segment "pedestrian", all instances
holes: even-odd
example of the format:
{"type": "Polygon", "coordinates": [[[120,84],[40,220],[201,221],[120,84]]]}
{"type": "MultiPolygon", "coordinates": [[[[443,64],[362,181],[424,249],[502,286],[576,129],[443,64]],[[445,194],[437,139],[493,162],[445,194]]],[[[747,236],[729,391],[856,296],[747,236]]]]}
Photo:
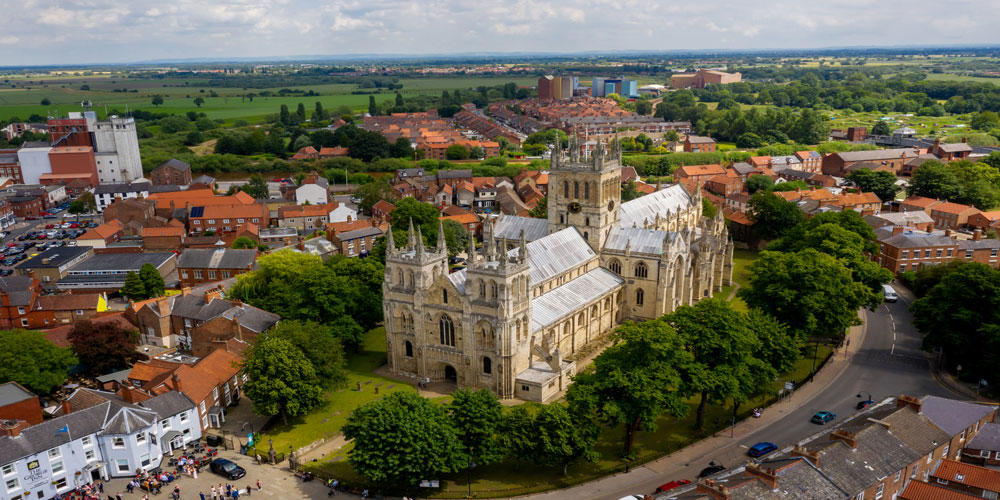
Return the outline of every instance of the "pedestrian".
{"type": "Polygon", "coordinates": [[[122,500],[122,498],[120,492],[116,494],[115,499],[116,500],[122,500]]]}
{"type": "Polygon", "coordinates": [[[226,495],[227,497],[231,497],[233,496],[232,491],[233,493],[232,485],[227,483],[226,486],[226,495]]]}
{"type": "Polygon", "coordinates": [[[131,481],[133,482],[130,482],[126,485],[126,489],[129,494],[133,493],[133,489],[134,489],[133,483],[135,481],[131,481]]]}
{"type": "Polygon", "coordinates": [[[259,466],[261,463],[261,461],[262,459],[259,453],[257,454],[256,455],[256,462],[259,466]]]}
{"type": "Polygon", "coordinates": [[[206,500],[204,492],[199,492],[200,500],[206,500]]]}
{"type": "Polygon", "coordinates": [[[212,500],[216,500],[217,499],[217,495],[215,486],[214,485],[211,487],[210,494],[212,500]]]}
{"type": "Polygon", "coordinates": [[[257,488],[259,492],[262,488],[262,482],[259,478],[256,482],[257,488]]]}
{"type": "Polygon", "coordinates": [[[101,493],[103,493],[103,482],[98,481],[97,484],[98,491],[101,493]]]}
{"type": "Polygon", "coordinates": [[[233,489],[232,492],[232,496],[233,500],[237,500],[239,497],[239,490],[237,489],[233,489]]]}
{"type": "Polygon", "coordinates": [[[247,496],[250,496],[251,494],[252,489],[252,485],[248,484],[248,486],[246,490],[247,492],[247,496]]]}
{"type": "Polygon", "coordinates": [[[367,488],[363,490],[362,494],[362,498],[365,499],[367,498],[369,493],[367,488]]]}

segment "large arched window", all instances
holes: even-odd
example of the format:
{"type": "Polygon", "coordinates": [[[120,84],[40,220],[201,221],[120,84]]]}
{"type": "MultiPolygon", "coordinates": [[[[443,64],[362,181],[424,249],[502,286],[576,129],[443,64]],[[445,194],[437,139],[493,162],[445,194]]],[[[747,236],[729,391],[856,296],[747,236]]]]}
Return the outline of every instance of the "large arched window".
{"type": "Polygon", "coordinates": [[[584,186],[584,198],[588,200],[590,199],[590,183],[585,183],[584,186]]]}
{"type": "Polygon", "coordinates": [[[455,347],[455,340],[454,325],[451,319],[448,315],[442,315],[439,321],[440,344],[455,347]]]}
{"type": "Polygon", "coordinates": [[[621,275],[622,268],[620,262],[616,259],[611,259],[608,264],[609,269],[616,274],[621,275]]]}
{"type": "Polygon", "coordinates": [[[448,302],[448,293],[447,289],[442,289],[442,300],[444,304],[447,304],[448,302]]]}
{"type": "Polygon", "coordinates": [[[479,294],[481,298],[485,298],[486,294],[486,285],[485,281],[480,281],[479,284],[479,294]]]}
{"type": "Polygon", "coordinates": [[[490,358],[488,357],[484,357],[483,360],[483,373],[486,374],[491,374],[492,372],[492,362],[490,358]]]}
{"type": "Polygon", "coordinates": [[[498,298],[498,286],[496,282],[491,282],[490,293],[491,291],[491,298],[496,299],[498,298]]]}
{"type": "Polygon", "coordinates": [[[648,278],[648,266],[644,262],[640,262],[635,265],[634,270],[634,276],[638,278],[648,278]]]}
{"type": "Polygon", "coordinates": [[[411,342],[406,340],[405,345],[405,355],[408,357],[413,357],[413,347],[411,342]]]}
{"type": "Polygon", "coordinates": [[[644,290],[640,288],[636,290],[636,299],[635,301],[637,306],[642,306],[644,302],[644,290]]]}

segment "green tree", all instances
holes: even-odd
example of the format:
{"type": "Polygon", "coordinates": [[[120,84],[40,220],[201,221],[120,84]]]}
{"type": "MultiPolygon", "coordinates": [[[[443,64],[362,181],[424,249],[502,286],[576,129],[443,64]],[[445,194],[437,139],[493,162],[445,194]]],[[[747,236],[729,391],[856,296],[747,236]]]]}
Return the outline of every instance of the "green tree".
{"type": "Polygon", "coordinates": [[[374,95],[369,95],[369,101],[368,112],[370,116],[378,116],[378,108],[375,99],[374,95]]]}
{"type": "Polygon", "coordinates": [[[69,368],[77,364],[77,360],[70,349],[58,347],[46,338],[41,331],[3,330],[0,334],[0,383],[14,381],[38,395],[46,395],[65,382],[68,376],[69,368]]]}
{"type": "Polygon", "coordinates": [[[891,134],[890,128],[887,122],[883,120],[877,120],[871,131],[871,135],[878,135],[887,136],[891,134]]]}
{"type": "Polygon", "coordinates": [[[120,291],[121,295],[131,300],[136,301],[143,300],[148,298],[144,284],[139,274],[133,271],[128,271],[124,284],[120,291]]]}
{"type": "Polygon", "coordinates": [[[652,431],[657,428],[655,420],[666,411],[676,417],[684,416],[689,409],[680,390],[683,386],[683,374],[692,360],[690,353],[685,349],[681,338],[669,324],[661,319],[637,323],[628,322],[618,327],[614,335],[614,344],[594,359],[593,370],[577,374],[566,395],[571,413],[582,419],[590,417],[611,426],[621,424],[625,427],[624,456],[630,457],[635,436],[638,431],[652,431]]]}
{"type": "Polygon", "coordinates": [[[643,194],[637,190],[635,182],[630,180],[621,188],[621,201],[624,202],[630,201],[639,197],[643,194]]]}
{"type": "Polygon", "coordinates": [[[867,286],[854,280],[851,269],[834,257],[810,248],[790,253],[766,251],[750,266],[750,286],[740,289],[738,294],[750,308],[757,308],[767,313],[788,326],[789,331],[801,339],[817,336],[840,338],[845,334],[848,327],[860,324],[857,312],[859,308],[865,305],[871,292],[867,286]]]}
{"type": "Polygon", "coordinates": [[[1000,115],[994,111],[983,111],[972,116],[970,123],[971,127],[978,130],[990,130],[999,126],[1000,126],[1000,115]]]}
{"type": "Polygon", "coordinates": [[[593,449],[601,431],[600,427],[590,422],[574,419],[565,405],[555,403],[541,406],[535,416],[533,424],[535,444],[532,448],[530,456],[537,464],[549,466],[561,466],[564,477],[568,472],[568,466],[580,459],[596,462],[601,455],[593,449]]]}
{"type": "Polygon", "coordinates": [[[652,114],[652,103],[648,100],[637,100],[636,103],[636,113],[640,115],[645,115],[647,116],[652,114]]]}
{"type": "Polygon", "coordinates": [[[261,174],[252,174],[247,183],[238,187],[238,190],[246,193],[256,199],[267,199],[270,197],[269,190],[266,179],[261,174]]]}
{"type": "Polygon", "coordinates": [[[789,134],[790,138],[801,144],[817,144],[828,136],[829,132],[828,121],[814,109],[803,109],[792,128],[789,134]]]}
{"type": "Polygon", "coordinates": [[[200,108],[202,104],[204,104],[205,101],[204,98],[200,97],[196,97],[193,102],[196,106],[200,108]]]}
{"type": "Polygon", "coordinates": [[[754,174],[748,178],[745,186],[749,194],[753,195],[759,191],[768,191],[774,188],[774,182],[772,178],[766,175],[754,174]]]}
{"type": "Polygon", "coordinates": [[[884,202],[894,200],[897,193],[901,190],[900,186],[896,185],[896,177],[890,171],[882,171],[872,172],[870,169],[862,168],[849,173],[846,178],[854,183],[860,189],[864,192],[872,192],[884,202]]]}
{"type": "Polygon", "coordinates": [[[383,200],[390,201],[393,199],[393,192],[391,186],[386,182],[381,180],[374,182],[360,185],[355,192],[354,196],[360,199],[358,206],[361,211],[371,215],[371,210],[374,205],[383,200]]]}
{"type": "Polygon", "coordinates": [[[303,103],[298,103],[296,110],[295,116],[298,123],[302,123],[306,121],[306,114],[305,107],[303,103]]]}
{"type": "Polygon", "coordinates": [[[348,452],[348,459],[352,468],[378,487],[398,488],[407,491],[415,491],[420,480],[453,473],[465,466],[463,447],[445,407],[411,392],[394,392],[381,399],[362,405],[352,412],[342,430],[345,437],[353,441],[354,447],[348,452]]]}
{"type": "Polygon", "coordinates": [[[502,405],[493,393],[485,389],[474,392],[468,389],[460,389],[452,394],[452,400],[448,407],[455,432],[465,451],[467,466],[471,467],[472,462],[478,465],[489,465],[501,461],[503,457],[503,449],[500,445],[498,434],[502,418],[502,405]]]}
{"type": "Polygon", "coordinates": [[[498,441],[506,456],[512,458],[515,462],[515,469],[519,469],[521,461],[531,461],[537,440],[537,434],[534,422],[534,416],[526,409],[525,405],[519,405],[510,409],[502,418],[498,434],[498,441]]]}
{"type": "Polygon", "coordinates": [[[547,204],[547,197],[541,197],[538,201],[535,207],[529,211],[529,216],[536,218],[547,219],[548,215],[547,204]]]}
{"type": "Polygon", "coordinates": [[[797,205],[769,192],[757,192],[748,200],[749,216],[755,221],[754,230],[763,238],[769,240],[779,238],[805,218],[804,214],[797,205]]]}
{"type": "Polygon", "coordinates": [[[236,238],[230,248],[237,249],[256,249],[258,246],[256,242],[250,238],[245,236],[241,236],[236,238]]]}
{"type": "Polygon", "coordinates": [[[414,151],[409,139],[405,137],[399,137],[393,144],[391,150],[391,156],[394,158],[412,158],[414,151]]]}
{"type": "Polygon", "coordinates": [[[187,146],[194,146],[199,144],[203,142],[204,140],[202,133],[196,130],[194,130],[189,132],[186,136],[183,143],[187,146]]]}
{"type": "Polygon", "coordinates": [[[287,105],[283,103],[280,107],[279,116],[279,122],[283,125],[287,126],[291,124],[291,116],[287,105]]]}
{"type": "Polygon", "coordinates": [[[336,336],[330,326],[325,325],[311,321],[283,320],[270,329],[267,333],[267,337],[284,339],[297,348],[311,364],[319,384],[325,389],[341,387],[347,382],[347,375],[344,366],[344,357],[341,339],[336,336]]]}
{"type": "Polygon", "coordinates": [[[136,351],[139,338],[138,332],[134,329],[125,329],[114,323],[104,323],[96,324],[86,319],[75,323],[67,338],[71,344],[73,352],[82,364],[86,365],[93,374],[101,375],[127,367],[139,357],[136,351]]]}
{"type": "Polygon", "coordinates": [[[716,206],[707,198],[702,198],[702,207],[703,211],[702,216],[709,218],[714,218],[718,210],[716,206]]]}
{"type": "Polygon", "coordinates": [[[920,196],[938,199],[958,199],[961,195],[961,183],[955,171],[948,166],[935,160],[928,160],[923,163],[913,174],[906,189],[908,196],[920,196]]]}
{"type": "Polygon", "coordinates": [[[803,181],[799,180],[794,180],[775,184],[775,185],[770,191],[775,192],[800,191],[809,189],[809,185],[803,181]]]}
{"type": "Polygon", "coordinates": [[[157,95],[153,97],[151,102],[154,106],[158,107],[158,106],[163,104],[164,100],[162,96],[158,95],[157,95]]]}
{"type": "Polygon", "coordinates": [[[47,106],[51,105],[51,102],[49,98],[43,98],[40,102],[41,105],[43,106],[47,106]]]}
{"type": "Polygon", "coordinates": [[[465,146],[461,144],[455,144],[448,146],[445,151],[446,158],[449,160],[464,160],[469,158],[470,154],[469,149],[465,146]]]}
{"type": "Polygon", "coordinates": [[[675,142],[679,141],[679,133],[675,130],[669,130],[664,133],[664,137],[665,141],[670,142],[675,142]]]}
{"type": "Polygon", "coordinates": [[[316,101],[314,106],[314,110],[312,116],[312,121],[315,122],[327,120],[329,117],[329,113],[324,109],[322,104],[320,101],[316,101]]]}
{"type": "Polygon", "coordinates": [[[165,282],[156,267],[149,263],[146,263],[141,266],[139,273],[139,278],[141,279],[145,292],[147,298],[159,297],[165,294],[165,282]]]}
{"type": "Polygon", "coordinates": [[[755,149],[764,145],[764,143],[760,136],[751,132],[745,132],[736,138],[735,144],[738,148],[745,149],[755,149]]]}
{"type": "Polygon", "coordinates": [[[205,116],[200,116],[195,122],[195,126],[198,130],[203,132],[214,129],[219,128],[219,123],[205,116]]]}
{"type": "Polygon", "coordinates": [[[309,359],[292,343],[282,338],[261,336],[247,352],[242,370],[249,380],[244,387],[245,394],[253,401],[253,412],[265,416],[281,415],[284,424],[288,426],[288,416],[296,416],[303,415],[322,403],[323,384],[319,379],[309,359]]]}

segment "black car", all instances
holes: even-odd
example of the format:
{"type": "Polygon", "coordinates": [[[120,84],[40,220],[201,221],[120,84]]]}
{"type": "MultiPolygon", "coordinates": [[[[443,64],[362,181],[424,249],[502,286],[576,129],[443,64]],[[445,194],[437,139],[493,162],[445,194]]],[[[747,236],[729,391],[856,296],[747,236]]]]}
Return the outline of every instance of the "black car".
{"type": "Polygon", "coordinates": [[[13,274],[13,269],[7,268],[3,269],[0,269],[0,276],[9,276],[13,274]]]}
{"type": "Polygon", "coordinates": [[[210,464],[210,470],[214,473],[218,474],[232,480],[240,479],[246,475],[246,470],[227,459],[215,459],[210,464]]]}
{"type": "Polygon", "coordinates": [[[699,479],[713,475],[725,470],[726,468],[720,464],[716,464],[714,461],[710,462],[709,466],[701,470],[698,476],[699,479]]]}

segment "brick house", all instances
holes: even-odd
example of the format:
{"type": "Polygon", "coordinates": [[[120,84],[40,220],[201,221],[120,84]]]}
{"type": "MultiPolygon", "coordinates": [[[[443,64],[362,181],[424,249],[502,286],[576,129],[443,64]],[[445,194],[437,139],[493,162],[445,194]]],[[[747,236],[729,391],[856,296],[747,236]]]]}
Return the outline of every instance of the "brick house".
{"type": "Polygon", "coordinates": [[[372,248],[376,239],[383,234],[382,230],[376,227],[367,227],[360,229],[336,233],[330,236],[330,240],[336,247],[340,253],[349,257],[362,256],[367,256],[369,252],[372,248]]]}
{"type": "Polygon", "coordinates": [[[103,215],[103,222],[109,223],[116,220],[122,224],[126,225],[134,221],[144,225],[155,217],[155,204],[140,196],[136,198],[117,199],[104,210],[103,215]]]}
{"type": "MultiPolygon", "coordinates": [[[[246,376],[239,373],[242,359],[238,354],[219,350],[208,354],[193,365],[182,364],[171,370],[159,373],[156,377],[143,385],[143,389],[153,394],[164,394],[171,391],[176,391],[182,393],[195,403],[202,430],[210,428],[219,428],[225,421],[225,408],[240,399],[240,391],[247,380],[246,376]]],[[[133,370],[142,363],[134,365],[133,370]]]]}
{"type": "Polygon", "coordinates": [[[739,192],[737,193],[733,193],[727,196],[725,202],[725,207],[729,208],[735,211],[742,212],[747,212],[749,208],[748,203],[751,196],[745,192],[739,192]]]}
{"type": "Polygon", "coordinates": [[[909,270],[915,270],[922,266],[939,264],[954,260],[958,255],[958,242],[942,232],[926,231],[917,231],[899,226],[891,227],[887,226],[875,230],[879,246],[879,255],[872,257],[879,265],[891,271],[895,274],[909,270]]]}
{"type": "Polygon", "coordinates": [[[994,470],[984,467],[952,460],[942,460],[930,474],[930,479],[936,484],[948,489],[968,494],[980,498],[997,498],[1000,493],[1000,471],[994,470]]]}
{"type": "Polygon", "coordinates": [[[265,204],[254,203],[241,205],[215,205],[191,207],[189,218],[189,233],[193,235],[211,231],[217,234],[234,232],[248,224],[253,224],[259,227],[266,227],[269,223],[268,211],[265,204]]]}
{"type": "Polygon", "coordinates": [[[184,250],[179,257],[177,265],[181,286],[189,286],[228,279],[255,269],[257,251],[253,249],[234,249],[218,244],[216,249],[190,249],[184,250]]]}
{"type": "Polygon", "coordinates": [[[110,244],[119,241],[124,233],[123,225],[116,220],[113,220],[109,223],[105,223],[87,231],[77,239],[78,246],[88,246],[96,248],[105,248],[110,244]]]}
{"type": "Polygon", "coordinates": [[[108,310],[106,296],[102,294],[69,294],[65,295],[43,295],[38,298],[37,305],[38,309],[53,313],[55,325],[71,324],[83,320],[92,320],[102,313],[108,310]]]}
{"type": "Polygon", "coordinates": [[[1000,219],[1000,211],[990,211],[986,212],[979,212],[969,216],[966,223],[969,228],[982,230],[984,233],[988,230],[997,226],[998,222],[1000,219]]]}
{"type": "Polygon", "coordinates": [[[935,226],[941,228],[955,229],[966,226],[970,217],[981,212],[977,208],[967,205],[943,201],[930,206],[930,215],[935,221],[935,226]]]}
{"type": "Polygon", "coordinates": [[[157,167],[149,174],[149,178],[153,186],[168,185],[186,186],[192,184],[192,174],[190,165],[182,161],[175,159],[170,159],[157,167]]]}
{"type": "Polygon", "coordinates": [[[813,173],[820,173],[822,168],[822,155],[815,151],[799,151],[794,155],[801,163],[801,170],[813,173]]]}
{"type": "MultiPolygon", "coordinates": [[[[280,207],[278,210],[278,227],[291,227],[306,230],[314,228],[321,228],[328,222],[333,222],[331,218],[334,211],[339,208],[340,204],[335,202],[318,205],[296,205],[280,207]]],[[[355,216],[346,220],[356,220],[356,212],[355,216]]]]}
{"type": "Polygon", "coordinates": [[[50,327],[55,326],[55,316],[52,311],[39,309],[38,302],[42,287],[41,282],[33,277],[15,276],[9,276],[0,280],[0,329],[8,330],[18,328],[33,329],[50,327]]]}
{"type": "Polygon", "coordinates": [[[732,194],[741,192],[743,188],[743,182],[738,176],[720,175],[716,175],[706,180],[704,186],[706,191],[716,194],[723,197],[727,197],[732,194]]]}
{"type": "Polygon", "coordinates": [[[44,203],[43,196],[15,196],[6,196],[6,201],[8,202],[13,213],[17,218],[34,217],[39,217],[44,208],[44,203]]]}
{"type": "Polygon", "coordinates": [[[943,161],[948,162],[960,159],[966,158],[973,152],[972,148],[967,142],[966,138],[963,137],[960,143],[942,143],[940,138],[936,138],[933,145],[928,149],[928,153],[932,154],[943,161]]]}
{"type": "Polygon", "coordinates": [[[0,384],[0,420],[18,420],[27,422],[29,426],[42,423],[43,419],[42,408],[38,396],[28,390],[16,382],[12,381],[0,384]]]}
{"type": "Polygon", "coordinates": [[[687,135],[683,143],[683,148],[684,152],[716,152],[716,143],[712,138],[703,136],[687,135]]]}
{"type": "Polygon", "coordinates": [[[699,185],[703,184],[709,179],[718,175],[723,175],[727,174],[724,168],[717,164],[699,165],[682,166],[675,170],[674,177],[678,182],[689,180],[695,182],[699,185]]]}
{"type": "Polygon", "coordinates": [[[177,251],[182,248],[185,240],[186,231],[182,224],[178,226],[150,227],[143,227],[141,234],[143,245],[143,249],[149,251],[177,251]]]}
{"type": "Polygon", "coordinates": [[[77,264],[93,256],[93,248],[85,246],[67,247],[51,248],[21,262],[14,269],[16,275],[28,277],[33,276],[44,283],[57,281],[66,276],[68,270],[77,264]]]}
{"type": "Polygon", "coordinates": [[[373,218],[380,222],[387,222],[389,219],[389,215],[396,209],[395,205],[385,200],[381,200],[374,204],[371,210],[372,219],[373,218]]]}
{"type": "Polygon", "coordinates": [[[857,163],[863,162],[870,163],[878,167],[887,169],[898,175],[906,162],[918,156],[913,148],[901,148],[899,149],[891,149],[864,151],[842,152],[829,154],[823,157],[821,170],[823,174],[838,177],[846,176],[849,167],[857,163]]]}
{"type": "Polygon", "coordinates": [[[838,195],[838,199],[836,204],[845,210],[853,210],[865,214],[878,215],[881,211],[882,201],[878,196],[871,192],[857,193],[845,191],[838,195]]]}
{"type": "Polygon", "coordinates": [[[982,425],[975,437],[971,439],[967,442],[962,450],[961,461],[979,465],[996,466],[1000,466],[1000,423],[989,422],[982,425]]]}
{"type": "Polygon", "coordinates": [[[918,231],[929,231],[934,229],[934,222],[930,215],[922,211],[904,211],[902,212],[881,212],[876,215],[868,215],[864,216],[867,223],[874,229],[886,226],[900,226],[912,228],[918,231]]]}
{"type": "Polygon", "coordinates": [[[935,199],[917,196],[911,196],[900,202],[900,209],[903,211],[923,211],[929,215],[930,215],[932,206],[936,205],[940,201],[935,199]]]}

